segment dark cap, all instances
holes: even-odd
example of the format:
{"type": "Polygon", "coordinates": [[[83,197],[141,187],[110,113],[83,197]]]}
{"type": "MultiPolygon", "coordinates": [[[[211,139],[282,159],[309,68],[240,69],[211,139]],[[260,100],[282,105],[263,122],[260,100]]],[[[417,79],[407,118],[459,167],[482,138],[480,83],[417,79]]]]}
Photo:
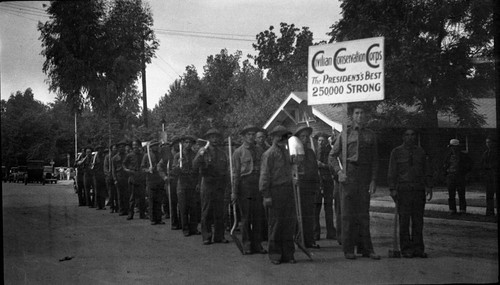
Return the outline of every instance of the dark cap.
{"type": "Polygon", "coordinates": [[[297,136],[299,136],[302,132],[306,131],[310,134],[307,135],[311,135],[313,130],[311,127],[306,126],[302,126],[300,127],[296,130],[294,135],[297,136]]]}
{"type": "Polygon", "coordinates": [[[277,125],[279,126],[274,127],[269,134],[271,136],[276,136],[291,135],[292,133],[285,127],[281,125],[277,125]]]}
{"type": "Polygon", "coordinates": [[[241,135],[245,135],[248,132],[257,132],[261,130],[261,129],[257,127],[254,125],[248,125],[244,127],[240,132],[241,135]]]}
{"type": "Polygon", "coordinates": [[[222,133],[218,130],[214,128],[210,129],[205,133],[205,136],[206,138],[210,136],[211,135],[219,135],[217,136],[222,137],[222,133]]]}

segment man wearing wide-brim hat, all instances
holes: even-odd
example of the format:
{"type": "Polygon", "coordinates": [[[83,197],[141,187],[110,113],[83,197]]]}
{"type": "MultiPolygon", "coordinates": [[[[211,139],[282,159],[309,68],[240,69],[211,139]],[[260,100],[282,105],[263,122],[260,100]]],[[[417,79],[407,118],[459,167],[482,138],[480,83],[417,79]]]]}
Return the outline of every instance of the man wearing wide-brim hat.
{"type": "Polygon", "coordinates": [[[125,172],[123,166],[123,162],[127,155],[125,148],[128,144],[126,140],[122,140],[117,143],[118,150],[117,154],[112,157],[112,165],[111,165],[113,181],[117,191],[117,195],[118,205],[115,206],[115,212],[118,212],[120,216],[128,215],[129,209],[129,201],[130,195],[128,189],[128,176],[125,172]]]}
{"type": "Polygon", "coordinates": [[[180,221],[184,236],[196,235],[201,233],[197,230],[200,212],[197,208],[199,205],[200,195],[195,191],[198,183],[198,172],[193,166],[193,161],[196,154],[193,150],[193,146],[196,142],[197,138],[191,135],[184,135],[181,140],[182,150],[175,155],[172,171],[178,175],[177,195],[180,214],[180,221]]]}
{"type": "Polygon", "coordinates": [[[212,128],[204,135],[210,143],[210,146],[200,148],[193,162],[193,166],[196,171],[200,170],[202,178],[200,190],[202,211],[201,214],[201,228],[203,244],[208,245],[212,243],[229,243],[224,237],[224,198],[226,189],[229,184],[229,162],[225,150],[218,146],[222,140],[222,133],[216,129],[212,128]],[[212,225],[215,227],[212,233],[212,225]]]}
{"type": "Polygon", "coordinates": [[[449,150],[445,157],[443,165],[443,170],[446,176],[446,180],[449,197],[448,200],[450,214],[455,214],[457,213],[455,196],[457,192],[459,199],[459,214],[466,214],[466,176],[472,169],[472,161],[468,155],[460,150],[460,141],[457,139],[451,139],[448,146],[449,150]]]}
{"type": "Polygon", "coordinates": [[[142,156],[141,167],[146,176],[146,188],[149,191],[148,200],[149,207],[148,208],[151,225],[166,224],[162,220],[162,215],[161,204],[163,196],[164,187],[164,183],[158,172],[157,165],[160,159],[160,155],[159,148],[160,143],[155,140],[146,143],[146,150],[142,156]]]}
{"type": "Polygon", "coordinates": [[[294,241],[296,217],[295,208],[295,202],[293,188],[292,167],[288,150],[286,148],[291,132],[282,125],[278,125],[272,129],[269,134],[272,138],[273,144],[262,156],[259,184],[259,190],[263,196],[263,204],[268,210],[268,226],[269,230],[268,237],[268,247],[269,257],[272,263],[277,265],[283,262],[295,263],[294,254],[295,248],[294,241]]]}
{"type": "Polygon", "coordinates": [[[112,158],[117,152],[117,145],[113,143],[110,147],[110,151],[106,152],[106,154],[104,158],[103,169],[105,176],[105,181],[108,193],[108,201],[106,205],[110,207],[112,213],[118,210],[118,199],[117,192],[112,175],[112,158]]]}
{"type": "Polygon", "coordinates": [[[231,197],[232,203],[237,203],[240,207],[242,227],[242,240],[245,254],[260,253],[268,253],[262,246],[264,218],[265,216],[262,201],[262,196],[259,191],[259,182],[261,159],[264,150],[255,144],[255,133],[261,129],[253,125],[247,125],[239,132],[242,138],[243,144],[235,150],[232,156],[233,176],[233,184],[231,197]]]}
{"type": "Polygon", "coordinates": [[[95,208],[95,193],[92,193],[91,190],[93,183],[94,177],[93,164],[92,166],[93,158],[93,146],[89,145],[85,147],[85,159],[82,161],[83,165],[83,171],[84,183],[85,193],[86,205],[90,208],[95,208]]]}
{"type": "Polygon", "coordinates": [[[315,204],[316,198],[320,195],[318,167],[315,153],[308,145],[310,142],[310,137],[312,133],[312,128],[307,126],[301,126],[296,130],[294,135],[301,141],[304,147],[304,158],[298,165],[300,197],[301,204],[302,222],[304,241],[304,245],[309,248],[320,248],[315,242],[314,236],[315,212],[316,205],[315,204]]]}

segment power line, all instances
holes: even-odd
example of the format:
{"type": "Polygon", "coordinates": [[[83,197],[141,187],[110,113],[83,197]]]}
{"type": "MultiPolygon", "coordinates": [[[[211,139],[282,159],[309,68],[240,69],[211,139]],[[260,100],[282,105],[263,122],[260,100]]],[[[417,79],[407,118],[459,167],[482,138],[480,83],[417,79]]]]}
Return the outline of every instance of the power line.
{"type": "Polygon", "coordinates": [[[245,37],[249,37],[253,38],[256,36],[245,34],[236,34],[220,33],[208,32],[192,31],[174,30],[165,29],[161,28],[156,28],[155,30],[167,32],[183,33],[194,34],[214,35],[223,36],[230,36],[245,37]]]}
{"type": "Polygon", "coordinates": [[[161,31],[154,29],[157,33],[162,34],[166,34],[180,36],[188,37],[203,38],[213,39],[228,40],[239,41],[250,42],[254,42],[254,40],[247,39],[229,38],[231,37],[216,36],[202,35],[185,33],[175,32],[169,32],[161,31]]]}
{"type": "Polygon", "coordinates": [[[165,63],[179,76],[182,76],[180,75],[179,75],[173,67],[158,54],[156,54],[160,60],[161,60],[165,63]]]}
{"type": "Polygon", "coordinates": [[[5,12],[3,13],[9,14],[15,16],[21,17],[34,22],[38,23],[40,21],[38,20],[37,20],[30,18],[27,17],[19,14],[16,14],[16,12],[12,12],[4,10],[1,10],[0,8],[0,12],[5,12]]]}
{"type": "Polygon", "coordinates": [[[17,2],[7,2],[4,4],[7,4],[14,7],[23,9],[30,10],[34,12],[40,12],[45,14],[47,12],[44,9],[38,8],[27,6],[17,2]]]}
{"type": "Polygon", "coordinates": [[[13,6],[8,5],[6,5],[11,3],[7,3],[3,5],[3,8],[7,9],[8,11],[25,14],[32,16],[40,17],[44,17],[48,18],[49,17],[46,13],[36,12],[13,6]]]}

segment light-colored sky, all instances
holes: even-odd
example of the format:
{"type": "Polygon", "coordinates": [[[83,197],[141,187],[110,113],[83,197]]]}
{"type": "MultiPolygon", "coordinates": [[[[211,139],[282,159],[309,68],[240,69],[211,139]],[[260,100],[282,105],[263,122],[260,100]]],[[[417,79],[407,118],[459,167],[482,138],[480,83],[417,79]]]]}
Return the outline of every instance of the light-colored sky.
{"type": "MultiPolygon", "coordinates": [[[[156,58],[147,67],[147,82],[148,108],[152,109],[165,94],[173,81],[183,75],[186,66],[194,65],[201,77],[208,56],[218,54],[225,47],[231,55],[238,50],[242,51],[245,59],[247,54],[256,54],[252,46],[255,42],[255,35],[273,25],[278,36],[280,21],[300,27],[307,26],[313,33],[315,42],[328,39],[327,33],[330,26],[340,19],[340,2],[335,0],[177,0],[143,0],[149,4],[153,12],[155,32],[160,43],[156,58]]],[[[45,2],[12,1],[0,3],[0,42],[1,98],[7,100],[11,94],[19,90],[24,91],[28,86],[32,88],[36,99],[45,103],[52,102],[57,94],[48,92],[47,76],[41,71],[44,59],[40,54],[42,49],[37,28],[37,21],[45,22],[49,19],[42,6],[45,2]]],[[[142,89],[139,80],[139,91],[142,89]]]]}

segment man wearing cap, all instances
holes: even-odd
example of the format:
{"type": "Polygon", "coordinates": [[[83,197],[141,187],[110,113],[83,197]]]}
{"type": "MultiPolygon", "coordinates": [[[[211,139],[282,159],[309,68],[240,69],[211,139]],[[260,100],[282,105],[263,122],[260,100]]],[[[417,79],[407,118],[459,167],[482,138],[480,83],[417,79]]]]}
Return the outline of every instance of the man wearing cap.
{"type": "MultiPolygon", "coordinates": [[[[498,168],[497,151],[493,137],[488,136],[485,141],[486,149],[482,155],[480,167],[481,167],[481,174],[485,185],[486,191],[486,216],[491,216],[495,214],[495,194],[498,202],[498,192],[497,194],[498,187],[498,181],[497,172],[498,168]]],[[[496,205],[497,211],[497,217],[498,215],[498,204],[496,205]]]]}
{"type": "Polygon", "coordinates": [[[104,146],[99,145],[95,148],[96,152],[95,156],[96,154],[95,162],[93,162],[93,184],[95,196],[95,205],[97,208],[97,210],[105,210],[106,190],[106,183],[104,169],[104,146]]]}
{"type": "Polygon", "coordinates": [[[121,140],[117,145],[118,149],[118,153],[112,157],[112,165],[111,165],[113,181],[117,191],[118,204],[116,209],[120,216],[128,215],[129,207],[128,200],[130,196],[128,189],[128,177],[123,167],[123,162],[126,156],[125,146],[127,145],[127,141],[121,140]]]}
{"type": "Polygon", "coordinates": [[[364,108],[360,105],[354,104],[348,104],[348,114],[352,121],[352,125],[343,130],[340,136],[336,141],[329,155],[329,162],[331,162],[334,170],[338,175],[341,186],[340,195],[341,195],[342,221],[342,234],[341,241],[344,253],[345,259],[356,259],[354,252],[355,245],[364,257],[368,257],[375,260],[379,260],[380,256],[375,254],[371,240],[369,215],[370,197],[376,190],[376,182],[378,167],[378,158],[377,139],[375,133],[369,129],[365,127],[367,120],[364,108]],[[343,144],[347,144],[346,153],[346,165],[340,165],[339,161],[343,160],[342,155],[343,144]],[[346,143],[342,142],[346,139],[346,143]]]}
{"type": "Polygon", "coordinates": [[[294,254],[295,249],[294,240],[296,222],[295,201],[293,188],[292,167],[288,150],[286,149],[288,138],[291,134],[284,126],[278,125],[270,132],[273,142],[272,146],[263,154],[262,158],[260,175],[259,180],[259,190],[263,196],[263,204],[268,210],[268,222],[269,226],[268,239],[268,247],[269,257],[272,263],[277,265],[283,262],[295,263],[294,254]]]}
{"type": "Polygon", "coordinates": [[[139,210],[139,214],[141,219],[146,219],[145,209],[146,211],[145,198],[145,178],[141,170],[141,164],[143,156],[141,146],[141,140],[134,140],[132,144],[132,152],[128,154],[125,158],[123,162],[123,167],[126,173],[129,175],[128,182],[130,196],[129,203],[129,211],[128,215],[127,220],[133,219],[135,206],[137,206],[139,210]]]}
{"type": "Polygon", "coordinates": [[[162,220],[161,204],[162,194],[164,187],[164,183],[158,172],[157,166],[160,155],[159,150],[159,141],[151,141],[153,142],[148,142],[147,149],[145,153],[142,158],[141,165],[141,170],[145,173],[146,177],[146,187],[148,191],[149,214],[151,225],[166,224],[162,220]]]}
{"type": "Polygon", "coordinates": [[[400,243],[402,256],[407,258],[418,257],[426,258],[423,236],[424,212],[426,196],[429,202],[432,198],[432,169],[430,160],[423,149],[415,143],[417,136],[415,130],[411,129],[406,129],[403,135],[403,144],[393,149],[390,156],[388,174],[388,182],[391,196],[396,203],[399,215],[400,243]]]}
{"type": "Polygon", "coordinates": [[[328,156],[331,150],[331,147],[328,141],[328,135],[325,133],[318,133],[316,136],[318,142],[317,161],[320,177],[320,193],[317,195],[316,200],[314,231],[314,239],[319,241],[321,232],[320,221],[320,214],[322,206],[324,207],[326,227],[327,232],[326,237],[328,239],[336,239],[336,231],[333,220],[333,199],[334,183],[333,178],[329,169],[328,160],[328,156]]]}
{"type": "Polygon", "coordinates": [[[308,145],[310,142],[310,136],[312,132],[312,128],[307,126],[301,126],[296,131],[294,135],[301,141],[304,147],[304,158],[298,165],[299,183],[301,206],[303,235],[304,237],[304,245],[308,248],[319,248],[319,245],[315,243],[314,233],[316,198],[319,194],[319,173],[316,155],[312,149],[308,145]]]}
{"type": "Polygon", "coordinates": [[[448,201],[450,214],[457,214],[455,197],[457,192],[459,197],[459,208],[460,214],[466,214],[466,200],[465,193],[466,191],[465,186],[466,182],[465,177],[472,169],[472,161],[468,155],[460,150],[460,141],[457,139],[451,139],[448,146],[449,150],[444,160],[443,166],[443,170],[446,174],[446,180],[449,197],[448,201]]]}
{"type": "Polygon", "coordinates": [[[106,155],[104,158],[104,162],[103,169],[105,177],[105,181],[108,193],[108,201],[107,205],[111,207],[111,214],[118,210],[118,206],[117,191],[113,179],[112,174],[111,159],[117,152],[117,148],[116,143],[110,146],[111,151],[106,153],[106,155]]]}
{"type": "Polygon", "coordinates": [[[193,167],[193,161],[196,154],[192,149],[192,146],[196,143],[196,138],[190,135],[181,136],[182,150],[182,156],[180,151],[175,156],[172,171],[176,176],[178,176],[177,193],[178,204],[180,212],[180,219],[184,236],[199,234],[198,228],[198,221],[199,219],[197,215],[199,212],[196,208],[199,195],[196,195],[196,188],[198,180],[198,172],[193,167]]]}
{"type": "Polygon", "coordinates": [[[193,168],[201,171],[202,178],[201,185],[201,205],[202,209],[201,216],[201,230],[204,245],[208,245],[213,242],[218,243],[229,243],[224,237],[224,198],[226,189],[229,184],[228,165],[229,167],[228,158],[225,151],[218,146],[222,139],[222,134],[216,129],[209,129],[205,135],[210,143],[209,147],[201,147],[193,161],[193,168]],[[214,231],[212,234],[212,224],[214,227],[214,231]]]}
{"type": "Polygon", "coordinates": [[[248,125],[239,133],[242,137],[243,144],[235,150],[232,157],[233,175],[233,183],[231,199],[235,206],[238,204],[240,209],[242,226],[242,240],[245,254],[260,253],[268,253],[261,245],[263,240],[264,210],[262,202],[262,196],[259,191],[259,181],[261,161],[261,157],[264,151],[261,147],[255,144],[255,134],[260,129],[253,125],[248,125]]]}

